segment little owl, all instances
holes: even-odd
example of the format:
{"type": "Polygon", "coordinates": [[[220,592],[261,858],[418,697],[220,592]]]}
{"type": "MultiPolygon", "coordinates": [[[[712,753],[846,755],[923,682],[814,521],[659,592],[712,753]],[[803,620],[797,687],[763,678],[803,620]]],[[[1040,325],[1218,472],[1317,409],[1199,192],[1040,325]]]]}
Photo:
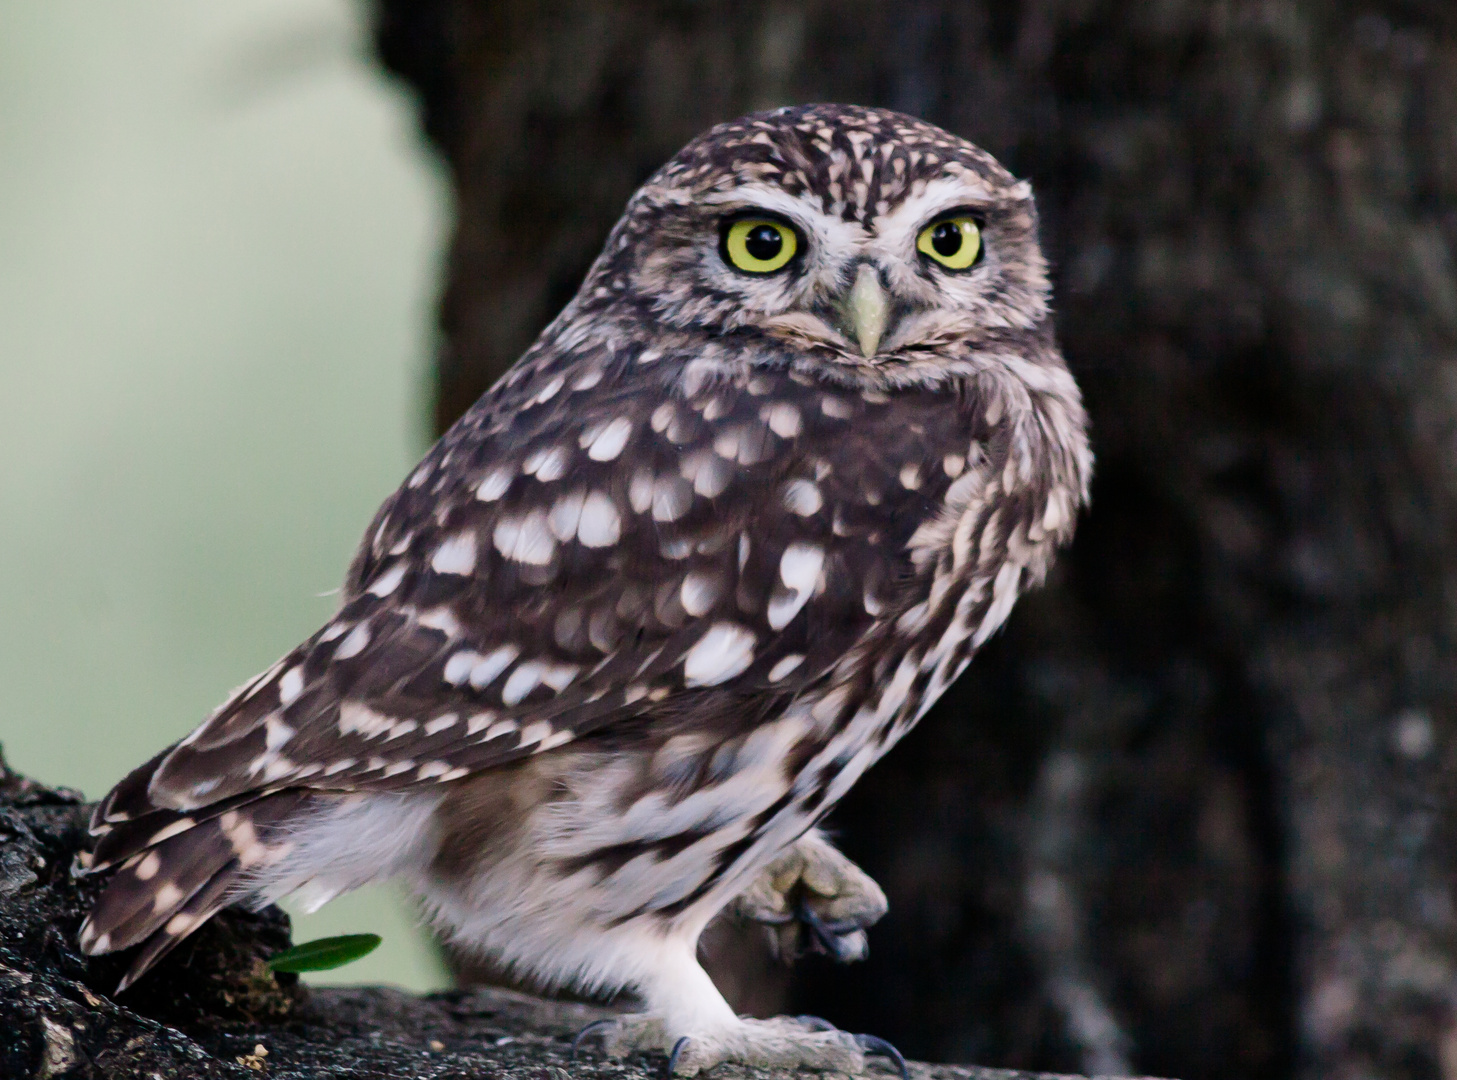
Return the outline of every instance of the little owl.
{"type": "Polygon", "coordinates": [[[604,1033],[609,1051],[674,1050],[669,1067],[690,1074],[722,1061],[858,1072],[877,1041],[806,1020],[737,1018],[695,958],[704,925],[727,908],[772,925],[801,924],[842,960],[864,952],[864,929],[885,911],[882,892],[815,828],[864,771],[912,727],[1006,619],[1021,590],[1041,580],[1087,497],[1091,460],[1079,392],[1056,346],[1032,193],[982,150],[938,128],[886,110],[822,105],[763,112],[715,128],[689,144],[634,195],[576,296],[513,368],[454,425],[378,512],[349,568],[338,611],[318,632],[238,690],[194,732],[126,776],[94,811],[95,850],[81,872],[113,875],[80,934],[90,954],[137,947],[124,986],[225,905],[303,893],[312,904],[383,877],[403,878],[441,933],[540,986],[635,991],[646,1006],[604,1033]]]}

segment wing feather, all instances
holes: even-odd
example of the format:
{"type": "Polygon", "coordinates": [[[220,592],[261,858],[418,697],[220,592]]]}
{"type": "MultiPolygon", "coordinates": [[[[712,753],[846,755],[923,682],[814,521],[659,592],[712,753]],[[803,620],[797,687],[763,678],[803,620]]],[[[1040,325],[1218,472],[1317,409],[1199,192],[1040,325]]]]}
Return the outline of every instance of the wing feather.
{"type": "MultiPolygon", "coordinates": [[[[531,379],[515,391],[516,411],[485,401],[440,443],[382,509],[352,567],[341,610],[320,631],[238,692],[193,734],[118,786],[97,814],[101,828],[161,809],[190,814],[289,785],[326,790],[384,790],[446,782],[632,722],[646,712],[691,718],[703,702],[703,722],[722,723],[725,694],[785,701],[827,677],[856,642],[894,613],[898,586],[912,571],[906,545],[950,482],[941,464],[948,438],[965,440],[964,405],[928,392],[911,431],[884,399],[834,391],[781,374],[703,388],[693,395],[605,379],[585,394],[557,393],[549,407],[535,406],[531,379]]],[[[108,864],[127,852],[120,837],[106,845],[108,864]]]]}

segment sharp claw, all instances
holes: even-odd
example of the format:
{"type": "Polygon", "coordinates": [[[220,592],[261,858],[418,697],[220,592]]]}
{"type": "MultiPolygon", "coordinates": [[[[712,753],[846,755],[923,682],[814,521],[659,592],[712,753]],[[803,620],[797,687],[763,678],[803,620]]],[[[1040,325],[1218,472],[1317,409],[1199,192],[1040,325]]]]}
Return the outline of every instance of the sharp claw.
{"type": "Polygon", "coordinates": [[[615,1019],[605,1018],[591,1022],[582,1028],[575,1036],[572,1043],[569,1057],[569,1061],[575,1061],[580,1046],[584,1039],[596,1029],[614,1023],[615,1019]]]}
{"type": "Polygon", "coordinates": [[[848,941],[844,935],[859,929],[858,924],[852,923],[827,923],[805,904],[801,903],[798,910],[799,919],[807,926],[822,949],[840,963],[846,963],[861,959],[863,954],[858,944],[848,941]]]}
{"type": "Polygon", "coordinates": [[[669,1080],[673,1077],[680,1056],[690,1040],[689,1036],[682,1036],[675,1043],[669,1055],[665,1075],[669,1080]]]}
{"type": "Polygon", "coordinates": [[[863,1034],[856,1034],[854,1038],[858,1046],[868,1054],[878,1054],[890,1058],[898,1069],[901,1080],[910,1080],[908,1067],[902,1055],[894,1045],[887,1041],[875,1036],[863,1034]]]}

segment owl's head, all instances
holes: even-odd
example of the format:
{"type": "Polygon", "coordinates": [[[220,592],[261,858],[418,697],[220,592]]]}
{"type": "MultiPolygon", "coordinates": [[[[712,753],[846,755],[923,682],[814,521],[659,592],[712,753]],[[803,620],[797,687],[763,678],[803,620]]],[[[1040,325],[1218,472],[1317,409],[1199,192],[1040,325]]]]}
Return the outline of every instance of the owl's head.
{"type": "Polygon", "coordinates": [[[768,335],[842,367],[884,369],[956,355],[993,336],[1035,329],[1048,318],[1048,283],[1030,187],[1013,177],[987,153],[938,127],[887,110],[815,104],[756,114],[716,127],[688,145],[637,192],[582,291],[603,306],[626,304],[662,325],[720,335],[768,335]]]}

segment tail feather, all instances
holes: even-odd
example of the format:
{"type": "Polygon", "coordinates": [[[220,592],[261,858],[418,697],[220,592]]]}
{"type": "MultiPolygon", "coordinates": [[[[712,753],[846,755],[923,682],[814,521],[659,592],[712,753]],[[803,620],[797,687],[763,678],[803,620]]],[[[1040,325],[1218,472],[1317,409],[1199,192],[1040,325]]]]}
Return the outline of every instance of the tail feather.
{"type": "Polygon", "coordinates": [[[80,945],[86,954],[108,953],[146,942],[122,986],[129,985],[171,947],[246,890],[249,873],[280,859],[292,848],[285,825],[310,798],[307,792],[291,790],[253,799],[197,822],[183,814],[171,813],[172,823],[147,822],[145,830],[122,830],[135,840],[142,835],[153,838],[129,849],[118,840],[112,858],[125,857],[80,930],[80,945]]]}
{"type": "Polygon", "coordinates": [[[109,870],[146,849],[163,844],[181,833],[216,820],[224,814],[273,795],[277,789],[251,792],[219,802],[192,813],[185,813],[173,810],[153,810],[140,816],[105,826],[97,833],[98,839],[81,874],[88,875],[109,870]]]}
{"type": "Polygon", "coordinates": [[[149,936],[215,877],[221,867],[236,861],[236,851],[216,820],[195,827],[131,857],[115,872],[82,928],[81,945],[89,952],[110,952],[131,947],[149,936]]]}
{"type": "Polygon", "coordinates": [[[233,889],[242,870],[237,859],[233,859],[223,866],[182,906],[175,911],[165,923],[148,937],[117,986],[116,993],[120,993],[134,983],[173,948],[231,901],[233,889]]]}
{"type": "Polygon", "coordinates": [[[90,831],[94,834],[103,834],[112,826],[151,813],[156,809],[147,796],[148,787],[153,775],[171,748],[168,748],[133,770],[117,784],[94,808],[90,821],[90,831]]]}

